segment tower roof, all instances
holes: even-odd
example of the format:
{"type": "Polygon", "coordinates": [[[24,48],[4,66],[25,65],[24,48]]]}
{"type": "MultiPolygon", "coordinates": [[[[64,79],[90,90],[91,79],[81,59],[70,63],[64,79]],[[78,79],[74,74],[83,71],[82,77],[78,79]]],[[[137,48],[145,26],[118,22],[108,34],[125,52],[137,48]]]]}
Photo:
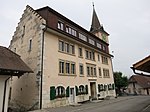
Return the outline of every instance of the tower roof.
{"type": "Polygon", "coordinates": [[[92,22],[90,30],[91,33],[95,33],[96,32],[101,31],[109,35],[104,29],[102,25],[101,25],[95,10],[94,5],[93,3],[93,11],[92,22]]]}

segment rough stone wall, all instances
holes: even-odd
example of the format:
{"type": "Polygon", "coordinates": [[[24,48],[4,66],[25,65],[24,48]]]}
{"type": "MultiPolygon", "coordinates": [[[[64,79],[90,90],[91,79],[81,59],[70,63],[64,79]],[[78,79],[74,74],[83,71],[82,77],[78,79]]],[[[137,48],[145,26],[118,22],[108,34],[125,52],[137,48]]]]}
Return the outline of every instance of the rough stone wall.
{"type": "Polygon", "coordinates": [[[26,74],[25,74],[19,78],[12,77],[12,92],[11,103],[13,103],[13,105],[19,105],[27,108],[31,108],[34,105],[37,107],[39,106],[34,104],[37,104],[39,104],[36,102],[39,102],[39,87],[40,83],[39,80],[41,80],[37,78],[37,75],[40,70],[41,66],[41,50],[42,38],[43,32],[40,26],[43,24],[45,24],[45,20],[38,14],[29,6],[26,6],[26,9],[25,9],[23,14],[17,27],[16,26],[16,31],[15,31],[9,47],[10,49],[20,55],[24,62],[32,69],[34,73],[26,74]],[[31,47],[30,45],[31,43],[31,47]]]}

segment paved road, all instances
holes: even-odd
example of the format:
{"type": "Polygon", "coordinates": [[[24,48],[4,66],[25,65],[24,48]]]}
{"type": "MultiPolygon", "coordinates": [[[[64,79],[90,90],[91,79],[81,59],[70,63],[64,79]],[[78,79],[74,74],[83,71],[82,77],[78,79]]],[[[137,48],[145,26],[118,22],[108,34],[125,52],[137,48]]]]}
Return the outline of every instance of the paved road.
{"type": "Polygon", "coordinates": [[[74,106],[69,106],[56,108],[46,109],[42,111],[34,111],[37,112],[150,112],[150,96],[129,96],[131,97],[127,96],[129,97],[120,97],[116,99],[107,100],[101,101],[90,102],[83,104],[82,105],[73,107],[74,106]]]}

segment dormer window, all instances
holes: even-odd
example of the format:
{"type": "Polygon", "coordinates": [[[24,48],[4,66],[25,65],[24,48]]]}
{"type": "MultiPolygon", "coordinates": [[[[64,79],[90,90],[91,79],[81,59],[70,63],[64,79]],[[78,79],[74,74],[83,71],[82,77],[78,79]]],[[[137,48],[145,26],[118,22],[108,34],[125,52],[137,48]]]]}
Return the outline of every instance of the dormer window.
{"type": "Polygon", "coordinates": [[[81,33],[79,33],[79,38],[84,41],[87,41],[87,37],[81,33]]]}
{"type": "Polygon", "coordinates": [[[67,24],[66,27],[66,32],[76,37],[77,35],[77,31],[69,26],[67,24]]]}
{"type": "Polygon", "coordinates": [[[64,30],[64,24],[60,21],[58,21],[57,28],[61,30],[64,30]]]}
{"type": "Polygon", "coordinates": [[[95,41],[89,38],[89,43],[93,45],[95,45],[95,41]]]}
{"type": "Polygon", "coordinates": [[[102,49],[102,45],[99,43],[97,43],[97,47],[100,49],[102,49]]]}

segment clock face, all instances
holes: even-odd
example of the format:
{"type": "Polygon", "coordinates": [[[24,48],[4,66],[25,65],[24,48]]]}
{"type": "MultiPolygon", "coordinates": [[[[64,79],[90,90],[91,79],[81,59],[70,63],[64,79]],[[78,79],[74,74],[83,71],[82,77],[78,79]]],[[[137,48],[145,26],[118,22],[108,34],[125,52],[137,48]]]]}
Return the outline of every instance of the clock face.
{"type": "Polygon", "coordinates": [[[102,40],[106,42],[107,40],[106,39],[106,35],[104,34],[102,34],[102,40]]]}

